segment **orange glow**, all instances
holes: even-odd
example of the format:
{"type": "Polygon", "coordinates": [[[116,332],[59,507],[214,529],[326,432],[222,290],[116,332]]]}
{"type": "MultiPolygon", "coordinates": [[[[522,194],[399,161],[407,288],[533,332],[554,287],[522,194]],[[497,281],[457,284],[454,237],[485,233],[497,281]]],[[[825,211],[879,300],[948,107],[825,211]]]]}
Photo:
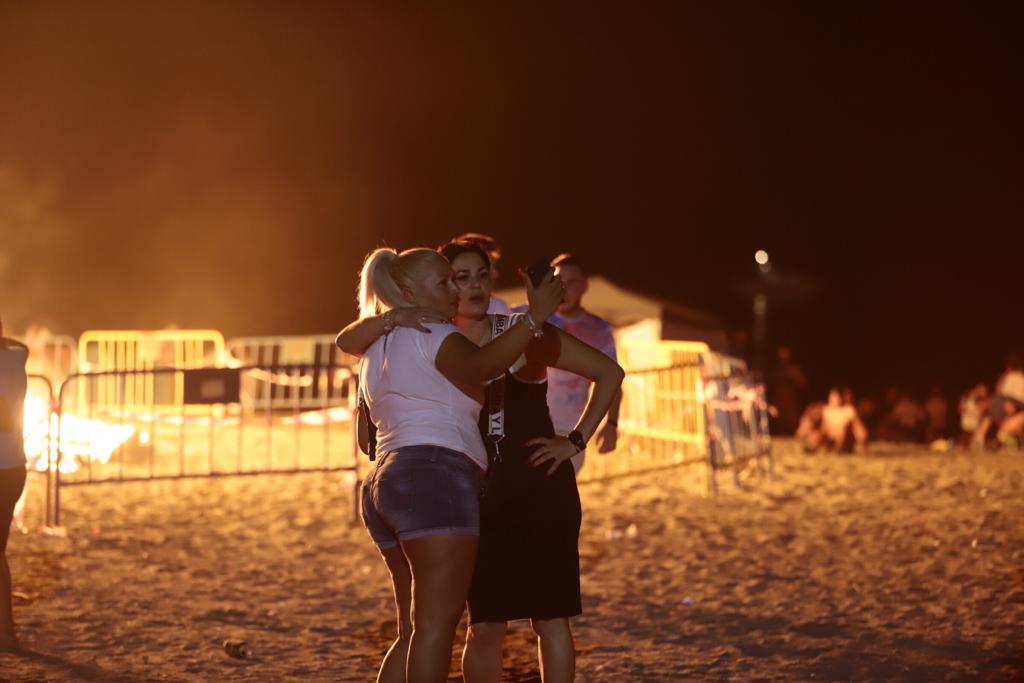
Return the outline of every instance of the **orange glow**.
{"type": "Polygon", "coordinates": [[[57,438],[59,424],[63,457],[60,468],[61,472],[70,473],[79,470],[79,461],[90,460],[101,463],[107,463],[117,448],[135,433],[135,427],[128,425],[112,425],[98,419],[84,419],[71,414],[64,414],[60,423],[56,414],[49,415],[48,398],[31,393],[26,395],[25,404],[23,434],[29,467],[37,471],[47,471],[49,460],[57,461],[57,438]],[[50,451],[48,459],[46,448],[48,432],[50,436],[50,451]]]}

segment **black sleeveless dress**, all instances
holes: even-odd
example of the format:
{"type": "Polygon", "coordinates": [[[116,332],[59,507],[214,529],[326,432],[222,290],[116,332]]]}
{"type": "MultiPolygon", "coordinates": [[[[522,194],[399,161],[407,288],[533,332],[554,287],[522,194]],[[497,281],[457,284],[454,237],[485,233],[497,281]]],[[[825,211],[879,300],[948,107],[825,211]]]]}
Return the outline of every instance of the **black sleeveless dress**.
{"type": "MultiPolygon", "coordinates": [[[[532,438],[553,436],[554,432],[546,401],[547,382],[535,384],[522,382],[506,371],[505,378],[505,435],[499,444],[501,461],[492,466],[498,467],[497,482],[489,491],[481,507],[481,530],[478,557],[468,599],[471,623],[505,621],[528,618],[547,619],[576,616],[582,612],[581,604],[578,541],[581,522],[581,506],[572,463],[566,460],[551,476],[545,475],[546,467],[531,468],[525,461],[534,450],[523,445],[532,438]]],[[[493,449],[493,442],[487,434],[487,408],[481,414],[480,429],[488,449],[493,449]]]]}

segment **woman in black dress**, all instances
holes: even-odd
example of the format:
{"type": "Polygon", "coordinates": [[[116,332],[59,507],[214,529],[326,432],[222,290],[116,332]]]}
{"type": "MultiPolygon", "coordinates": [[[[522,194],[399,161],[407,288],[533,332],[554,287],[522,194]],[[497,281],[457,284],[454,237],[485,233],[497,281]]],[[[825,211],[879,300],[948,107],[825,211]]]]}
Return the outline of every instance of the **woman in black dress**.
{"type": "MultiPolygon", "coordinates": [[[[502,644],[508,621],[529,618],[538,637],[538,650],[543,680],[547,683],[574,680],[575,658],[569,618],[581,614],[578,539],[582,514],[571,457],[584,448],[608,410],[624,376],[622,368],[604,354],[552,326],[544,325],[519,361],[496,382],[503,385],[503,429],[492,429],[492,415],[502,413],[492,401],[486,402],[479,423],[485,442],[492,450],[494,477],[488,488],[481,511],[481,534],[477,563],[469,596],[470,626],[463,655],[463,677],[470,683],[500,680],[502,644]],[[586,376],[596,383],[591,399],[575,430],[567,437],[555,436],[546,401],[546,368],[555,367],[586,376]]],[[[489,342],[495,331],[494,317],[487,314],[491,291],[488,255],[471,242],[455,241],[442,246],[440,251],[452,264],[453,278],[460,295],[455,323],[478,346],[489,342]]]]}
{"type": "MultiPolygon", "coordinates": [[[[539,327],[530,318],[525,318],[535,335],[523,356],[488,388],[488,396],[503,395],[503,436],[495,443],[490,426],[493,408],[486,399],[479,426],[492,458],[490,467],[496,477],[490,479],[481,510],[480,545],[469,597],[470,623],[462,663],[466,682],[499,681],[502,670],[502,644],[508,621],[529,618],[538,637],[538,651],[544,683],[572,682],[575,675],[575,656],[569,618],[581,614],[578,538],[582,516],[572,459],[595,433],[620,387],[624,374],[620,366],[601,352],[548,324],[539,327]],[[555,436],[546,401],[546,368],[555,367],[591,378],[596,383],[588,404],[574,431],[568,436],[555,436]],[[504,391],[494,392],[495,382],[504,384],[504,391]]],[[[438,249],[452,264],[452,277],[460,295],[455,322],[464,335],[479,346],[487,344],[495,333],[495,317],[487,314],[492,285],[488,255],[479,245],[458,239],[438,249]]],[[[507,321],[506,329],[519,320],[517,315],[507,321]]],[[[417,315],[431,316],[431,311],[417,310],[417,315]]],[[[402,324],[417,328],[414,320],[402,324]]]]}

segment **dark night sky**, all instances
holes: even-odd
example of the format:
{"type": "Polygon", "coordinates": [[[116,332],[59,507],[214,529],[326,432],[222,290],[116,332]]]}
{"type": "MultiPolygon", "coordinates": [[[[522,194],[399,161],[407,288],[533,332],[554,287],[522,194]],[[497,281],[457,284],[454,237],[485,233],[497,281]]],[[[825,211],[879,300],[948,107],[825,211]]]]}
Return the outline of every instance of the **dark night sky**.
{"type": "Polygon", "coordinates": [[[706,309],[738,327],[750,324],[749,304],[737,292],[736,281],[753,274],[753,250],[767,248],[777,268],[803,274],[818,283],[813,300],[772,309],[771,338],[790,343],[819,383],[845,380],[867,389],[891,380],[916,383],[937,377],[955,390],[971,379],[995,379],[1007,350],[1024,346],[1021,294],[1024,203],[1024,23],[1021,3],[629,3],[571,8],[534,5],[269,2],[26,3],[0,0],[0,311],[15,330],[33,319],[74,335],[86,328],[212,326],[230,335],[326,332],[353,316],[356,272],[363,255],[376,245],[433,245],[468,228],[491,232],[505,244],[508,285],[514,265],[571,248],[616,283],[706,309]]]}

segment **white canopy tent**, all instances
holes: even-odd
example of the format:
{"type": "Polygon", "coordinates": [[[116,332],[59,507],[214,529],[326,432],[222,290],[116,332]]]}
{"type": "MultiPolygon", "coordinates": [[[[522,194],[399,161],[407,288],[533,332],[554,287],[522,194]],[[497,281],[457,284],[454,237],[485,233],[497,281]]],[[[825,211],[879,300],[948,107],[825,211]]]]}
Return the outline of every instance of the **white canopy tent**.
{"type": "MultiPolygon", "coordinates": [[[[724,324],[709,314],[678,304],[646,296],[623,288],[600,276],[591,276],[583,304],[587,310],[609,321],[615,330],[616,341],[642,341],[679,340],[704,342],[715,351],[727,352],[727,337],[724,324]]],[[[524,287],[500,290],[494,293],[512,306],[526,304],[526,292],[524,287]]]]}

